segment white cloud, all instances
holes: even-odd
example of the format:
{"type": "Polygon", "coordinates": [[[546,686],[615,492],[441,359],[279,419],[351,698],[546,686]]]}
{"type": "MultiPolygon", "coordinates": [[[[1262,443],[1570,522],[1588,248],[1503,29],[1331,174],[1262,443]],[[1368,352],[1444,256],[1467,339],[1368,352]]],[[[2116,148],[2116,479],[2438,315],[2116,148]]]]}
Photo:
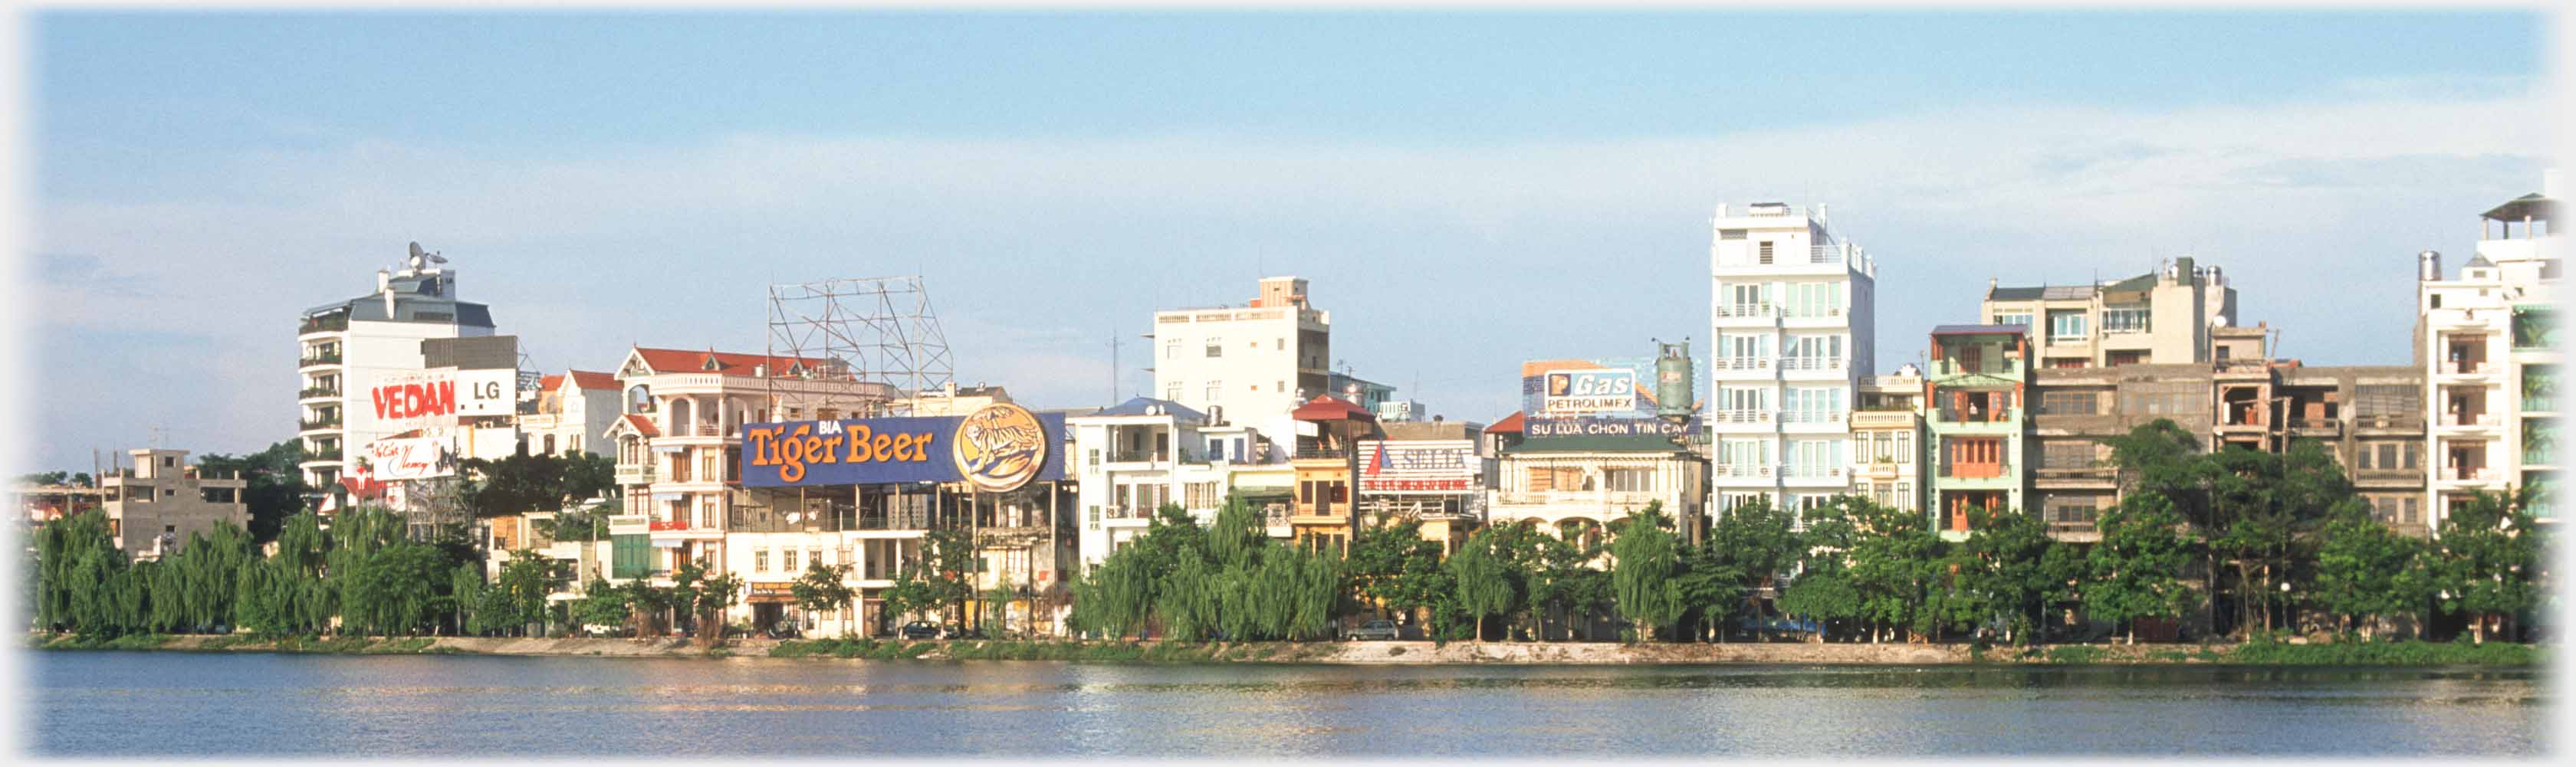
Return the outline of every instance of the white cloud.
{"type": "MultiPolygon", "coordinates": [[[[1108,333],[1141,333],[1153,307],[1242,301],[1261,272],[1306,275],[1340,327],[1334,355],[1401,386],[1419,369],[1439,411],[1489,421],[1513,407],[1517,359],[1569,353],[1641,354],[1645,336],[1704,335],[1706,215],[1715,202],[1829,202],[1837,223],[1880,257],[1880,347],[1906,360],[1929,324],[1965,318],[1988,275],[2013,283],[2144,272],[2156,257],[2192,253],[2225,267],[2244,293],[2245,316],[2290,327],[2287,350],[2316,362],[2402,361],[2412,251],[2465,246],[2483,205],[2535,188],[2551,134],[2543,101],[2527,92],[2478,87],[2457,98],[2424,83],[2355,86],[2355,101],[2136,113],[2077,107],[1974,109],[1789,130],[1612,141],[1449,146],[1184,135],[1103,139],[968,139],[739,135],[690,146],[605,146],[557,155],[365,141],[326,149],[248,153],[161,201],[37,200],[35,251],[95,258],[98,270],[143,278],[127,292],[53,285],[37,320],[55,330],[163,325],[206,333],[209,345],[170,353],[220,358],[221,412],[170,413],[174,442],[238,450],[276,436],[293,416],[289,321],[300,308],[355,294],[412,239],[448,253],[463,271],[466,297],[492,303],[505,332],[523,334],[548,368],[609,366],[628,343],[761,348],[762,285],[826,277],[927,273],[965,379],[999,382],[1035,405],[1091,404],[1104,397],[1108,333]],[[2354,278],[2349,306],[2305,301],[2321,275],[2354,278]]],[[[120,400],[149,401],[113,379],[98,383],[120,400]]]]}

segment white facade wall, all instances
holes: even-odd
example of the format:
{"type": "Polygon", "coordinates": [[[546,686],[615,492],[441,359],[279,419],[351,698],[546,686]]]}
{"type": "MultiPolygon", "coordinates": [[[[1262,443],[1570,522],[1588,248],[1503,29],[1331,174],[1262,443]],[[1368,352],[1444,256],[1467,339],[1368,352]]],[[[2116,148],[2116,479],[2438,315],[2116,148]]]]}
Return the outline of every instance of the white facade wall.
{"type": "Polygon", "coordinates": [[[1859,246],[1838,239],[1830,232],[1822,211],[1759,205],[1733,211],[1721,205],[1712,223],[1712,373],[1707,395],[1715,458],[1710,475],[1711,503],[1721,512],[1732,502],[1760,494],[1778,505],[1793,506],[1849,491],[1850,484],[1849,418],[1859,385],[1874,371],[1874,263],[1859,246]]]}
{"type": "Polygon", "coordinates": [[[2513,313],[2516,306],[2557,306],[2557,272],[2563,262],[2564,239],[2553,230],[2537,238],[2519,230],[2512,239],[2482,239],[2475,249],[2480,260],[2461,265],[2452,279],[2419,280],[2418,296],[2420,357],[2425,367],[2428,473],[2426,492],[2427,524],[2438,529],[2451,504],[2462,501],[2473,491],[2501,492],[2538,481],[2563,467],[2524,462],[2524,431],[2556,426],[2558,412],[2524,408],[2524,369],[2537,365],[2552,373],[2563,370],[2564,352],[2550,348],[2514,349],[2513,313]],[[2469,350],[2457,360],[2451,353],[2462,346],[2469,350]]]}
{"type": "Polygon", "coordinates": [[[304,420],[319,419],[335,411],[343,420],[338,427],[300,432],[308,455],[335,446],[343,453],[338,461],[311,461],[303,466],[307,483],[320,486],[326,469],[333,477],[346,475],[367,443],[410,429],[377,420],[370,391],[377,385],[397,378],[417,375],[426,370],[419,342],[427,339],[485,336],[493,335],[493,328],[442,323],[351,320],[346,331],[303,335],[300,342],[308,350],[336,344],[342,355],[339,365],[310,368],[304,372],[304,386],[310,388],[326,376],[337,380],[340,397],[305,401],[301,409],[304,420]]]}
{"type": "Polygon", "coordinates": [[[1294,305],[1192,309],[1156,312],[1151,354],[1156,383],[1148,397],[1176,402],[1224,423],[1248,425],[1282,443],[1274,460],[1286,460],[1299,426],[1288,414],[1305,401],[1320,395],[1331,359],[1329,349],[1330,313],[1294,305]],[[1320,334],[1322,343],[1306,337],[1308,333],[1320,334]]]}

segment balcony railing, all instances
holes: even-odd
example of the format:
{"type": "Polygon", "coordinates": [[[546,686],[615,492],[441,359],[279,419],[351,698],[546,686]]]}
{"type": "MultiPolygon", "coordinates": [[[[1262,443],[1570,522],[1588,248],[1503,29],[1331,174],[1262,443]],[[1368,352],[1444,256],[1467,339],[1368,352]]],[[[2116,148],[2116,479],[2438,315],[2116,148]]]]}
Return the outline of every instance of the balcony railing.
{"type": "Polygon", "coordinates": [[[1773,465],[1767,464],[1730,464],[1720,463],[1715,466],[1717,476],[1729,478],[1767,478],[1772,476],[1775,470],[1773,465]]]}
{"type": "Polygon", "coordinates": [[[643,514],[626,514],[622,515],[612,515],[608,517],[607,521],[612,530],[642,528],[648,529],[651,522],[649,515],[643,514]]]}
{"type": "Polygon", "coordinates": [[[649,522],[648,529],[655,532],[666,531],[677,531],[686,530],[690,527],[686,519],[673,519],[669,520],[654,520],[649,522]]]}
{"type": "Polygon", "coordinates": [[[2478,482],[2491,481],[2496,475],[2483,466],[2471,469],[2456,468],[2443,471],[2440,476],[2445,479],[2456,481],[2471,481],[2478,482]]]}
{"type": "Polygon", "coordinates": [[[343,357],[337,352],[328,352],[301,358],[299,367],[309,367],[321,365],[336,365],[341,363],[343,357]]]}
{"type": "Polygon", "coordinates": [[[1109,459],[1112,462],[1164,462],[1169,460],[1169,453],[1162,451],[1151,451],[1134,450],[1130,451],[1117,451],[1112,453],[1109,459]]]}
{"type": "Polygon", "coordinates": [[[614,478],[617,483],[622,485],[647,484],[657,481],[658,469],[656,465],[649,463],[639,464],[618,464],[615,469],[614,478]]]}
{"type": "Polygon", "coordinates": [[[318,332],[330,332],[343,331],[347,329],[348,317],[344,314],[334,314],[322,316],[304,318],[300,325],[299,334],[306,334],[318,332]]]}
{"type": "Polygon", "coordinates": [[[1969,463],[1965,464],[1953,463],[1942,466],[1939,476],[1944,478],[1959,479],[1991,479],[2011,476],[2013,470],[2010,460],[1993,463],[1969,463]]]}
{"type": "Polygon", "coordinates": [[[2448,426],[2467,427],[2493,427],[2499,424],[2498,416],[2493,413],[2481,413],[2477,414],[2453,414],[2442,419],[2441,423],[2448,426]]]}
{"type": "Polygon", "coordinates": [[[300,429],[305,430],[330,429],[339,427],[342,423],[342,419],[336,416],[318,419],[304,419],[299,421],[300,429]]]}
{"type": "Polygon", "coordinates": [[[1743,304],[1720,304],[1716,306],[1716,316],[1723,318],[1753,318],[1774,316],[1777,312],[1777,307],[1768,303],[1747,303],[1743,304]]]}
{"type": "Polygon", "coordinates": [[[2289,427],[2296,430],[2323,430],[2328,431],[2339,430],[2341,426],[2341,419],[2317,418],[2289,418],[2288,423],[2289,427]]]}
{"type": "Polygon", "coordinates": [[[1840,411],[1833,411],[1818,413],[1793,411],[1780,414],[1783,423],[1796,424],[1837,424],[1842,423],[1847,419],[1846,414],[1840,411]]]}
{"type": "Polygon", "coordinates": [[[339,397],[342,391],[336,387],[310,387],[299,391],[299,399],[305,399],[329,397],[339,397]]]}
{"type": "Polygon", "coordinates": [[[1717,423],[1748,424],[1767,423],[1773,421],[1774,415],[1770,410],[1739,409],[1713,411],[1713,420],[1717,423]]]}
{"type": "Polygon", "coordinates": [[[1780,314],[1785,319],[1830,319],[1842,317],[1845,311],[1839,307],[1827,307],[1822,309],[1803,311],[1793,311],[1784,307],[1780,314]]]}
{"type": "Polygon", "coordinates": [[[1832,357],[1786,357],[1779,362],[1782,370],[1841,370],[1844,364],[1840,358],[1832,357]]]}
{"type": "Polygon", "coordinates": [[[1973,411],[1965,411],[1944,407],[1936,410],[1936,421],[1950,423],[1991,423],[2006,422],[2014,419],[2016,408],[2007,407],[1973,411]]]}
{"type": "Polygon", "coordinates": [[[341,459],[343,455],[342,450],[335,448],[311,451],[306,454],[305,461],[319,460],[336,461],[341,459]]]}
{"type": "Polygon", "coordinates": [[[1295,451],[1292,458],[1301,460],[1310,459],[1345,459],[1351,457],[1351,451],[1347,448],[1303,448],[1295,451]]]}
{"type": "Polygon", "coordinates": [[[1773,366],[1773,362],[1770,358],[1756,357],[1722,357],[1716,359],[1714,364],[1717,369],[1726,370],[1767,370],[1773,366]]]}
{"type": "Polygon", "coordinates": [[[1845,474],[1845,468],[1839,465],[1817,466],[1792,464],[1782,467],[1782,477],[1792,479],[1839,479],[1845,474]]]}

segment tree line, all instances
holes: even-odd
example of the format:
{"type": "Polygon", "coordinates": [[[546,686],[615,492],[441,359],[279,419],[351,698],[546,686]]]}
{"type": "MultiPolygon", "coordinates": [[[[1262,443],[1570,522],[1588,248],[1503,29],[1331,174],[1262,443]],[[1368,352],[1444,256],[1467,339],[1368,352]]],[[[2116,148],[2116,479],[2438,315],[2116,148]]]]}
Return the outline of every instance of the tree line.
{"type": "Polygon", "coordinates": [[[2432,539],[2409,537],[2376,520],[2331,455],[2311,441],[2278,455],[2237,447],[2204,453],[2193,436],[2166,419],[2108,440],[2123,496],[2095,518],[2096,541],[2060,542],[2035,515],[2008,509],[1970,509],[1964,535],[1934,531],[1931,516],[1845,495],[1793,513],[1758,499],[1725,511],[1697,544],[1687,540],[1657,503],[1602,526],[1605,536],[1550,534],[1527,522],[1484,526],[1447,554],[1411,520],[1383,520],[1356,533],[1346,555],[1269,541],[1249,507],[1230,497],[1212,525],[1202,528],[1177,506],[1166,505],[1143,534],[1076,581],[1073,617],[1077,629],[1110,637],[1301,639],[1329,637],[1339,621],[1363,615],[1401,617],[1438,639],[1598,639],[1593,627],[1612,618],[1622,639],[1724,641],[1731,636],[1789,631],[1817,641],[1927,641],[1976,636],[2017,644],[2042,643],[2058,627],[2101,622],[2134,641],[2140,621],[2182,621],[2204,609],[2221,632],[2245,636],[2317,625],[2373,637],[2402,625],[2421,637],[2438,618],[2457,619],[2477,642],[2536,605],[2542,543],[2532,514],[2542,501],[2529,490],[2479,495],[2447,514],[2432,539]]]}

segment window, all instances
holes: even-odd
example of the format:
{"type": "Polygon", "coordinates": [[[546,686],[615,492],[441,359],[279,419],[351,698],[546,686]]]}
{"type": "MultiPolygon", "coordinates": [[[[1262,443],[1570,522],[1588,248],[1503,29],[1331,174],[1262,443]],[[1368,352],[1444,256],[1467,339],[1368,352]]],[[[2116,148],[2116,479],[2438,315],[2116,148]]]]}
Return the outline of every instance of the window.
{"type": "Polygon", "coordinates": [[[1838,440],[1795,440],[1785,455],[1787,465],[1784,474],[1794,477],[1822,477],[1833,476],[1839,473],[1840,466],[1837,460],[1844,452],[1838,440]]]}
{"type": "Polygon", "coordinates": [[[1177,401],[1182,397],[1183,384],[1177,380],[1166,384],[1165,391],[1165,399],[1169,401],[1177,401]]]}
{"type": "Polygon", "coordinates": [[[2106,307],[2103,319],[2103,332],[2108,333],[2141,333],[2150,331],[2150,310],[2142,306],[2106,307]]]}
{"type": "Polygon", "coordinates": [[[1285,341],[1284,337],[1275,339],[1275,350],[1285,350],[1285,341]]]}
{"type": "Polygon", "coordinates": [[[825,551],[821,549],[808,549],[808,560],[815,564],[826,564],[824,556],[825,551]]]}
{"type": "Polygon", "coordinates": [[[1766,476],[1770,461],[1771,441],[1766,439],[1753,439],[1749,440],[1731,439],[1724,442],[1719,457],[1720,469],[1730,476],[1766,476]]]}
{"type": "Polygon", "coordinates": [[[1165,341],[1165,359],[1170,360],[1178,360],[1183,347],[1183,343],[1181,339],[1176,338],[1165,341]]]}
{"type": "Polygon", "coordinates": [[[1653,491],[1652,471],[1644,468],[1613,468],[1605,470],[1605,482],[1608,490],[1616,492],[1649,492],[1653,491]]]}
{"type": "Polygon", "coordinates": [[[1913,435],[1909,432],[1900,431],[1894,433],[1894,444],[1893,451],[1896,456],[1896,461],[1900,463],[1910,463],[1915,453],[1911,443],[1913,435]]]}
{"type": "Polygon", "coordinates": [[[2044,415],[2093,415],[2098,413],[2099,393],[2086,391],[2046,391],[2041,393],[2038,413],[2044,415]]]}
{"type": "Polygon", "coordinates": [[[754,554],[754,571],[765,572],[769,570],[769,549],[755,549],[754,554]]]}
{"type": "Polygon", "coordinates": [[[2365,417],[2375,416],[2392,417],[2420,417],[2422,405],[2421,390],[2417,386],[2401,385],[2361,385],[2356,387],[2355,415],[2365,417]]]}
{"type": "Polygon", "coordinates": [[[1207,339],[1205,346],[1205,357],[1214,358],[1222,356],[1222,348],[1221,339],[1217,337],[1211,337],[1207,339]]]}
{"type": "Polygon", "coordinates": [[[1285,393],[1285,384],[1284,380],[1277,380],[1274,385],[1274,392],[1279,393],[1285,393]]]}
{"type": "Polygon", "coordinates": [[[1220,395],[1222,386],[1220,381],[1211,380],[1206,384],[1205,391],[1205,400],[1209,403],[1213,403],[1217,401],[1220,395]]]}
{"type": "Polygon", "coordinates": [[[2048,337],[2050,341],[2067,340],[2079,340],[2087,337],[2087,317],[2082,310],[2048,312],[2050,330],[2048,337]]]}
{"type": "Polygon", "coordinates": [[[1765,240],[1758,243],[1758,263],[1764,265],[1774,264],[1774,242],[1765,240]]]}
{"type": "Polygon", "coordinates": [[[1723,229],[1719,231],[1719,239],[1724,240],[1742,240],[1747,238],[1747,230],[1743,229],[1723,229]]]}
{"type": "Polygon", "coordinates": [[[1860,432],[1855,434],[1852,443],[1853,448],[1852,461],[1857,464],[1870,462],[1881,457],[1879,445],[1878,434],[1871,432],[1860,432]]]}
{"type": "Polygon", "coordinates": [[[2060,440],[2045,443],[2043,447],[2043,469],[2090,469],[2098,459],[2097,443],[2081,440],[2060,440]]]}
{"type": "Polygon", "coordinates": [[[791,548],[781,550],[782,562],[782,571],[791,574],[798,573],[798,550],[791,548]]]}
{"type": "Polygon", "coordinates": [[[2032,314],[2026,312],[2012,312],[2008,313],[1998,313],[1993,316],[1993,324],[2002,325],[2020,325],[2026,328],[2031,325],[2032,314]]]}
{"type": "Polygon", "coordinates": [[[2101,507],[2103,497],[2096,495],[2052,496],[2046,500],[2046,521],[2051,523],[2074,524],[2090,524],[2095,521],[2101,507]]]}
{"type": "Polygon", "coordinates": [[[1902,509],[1910,509],[1914,506],[1912,491],[1909,482],[1900,480],[1894,484],[1893,493],[1894,505],[1902,509]]]}

